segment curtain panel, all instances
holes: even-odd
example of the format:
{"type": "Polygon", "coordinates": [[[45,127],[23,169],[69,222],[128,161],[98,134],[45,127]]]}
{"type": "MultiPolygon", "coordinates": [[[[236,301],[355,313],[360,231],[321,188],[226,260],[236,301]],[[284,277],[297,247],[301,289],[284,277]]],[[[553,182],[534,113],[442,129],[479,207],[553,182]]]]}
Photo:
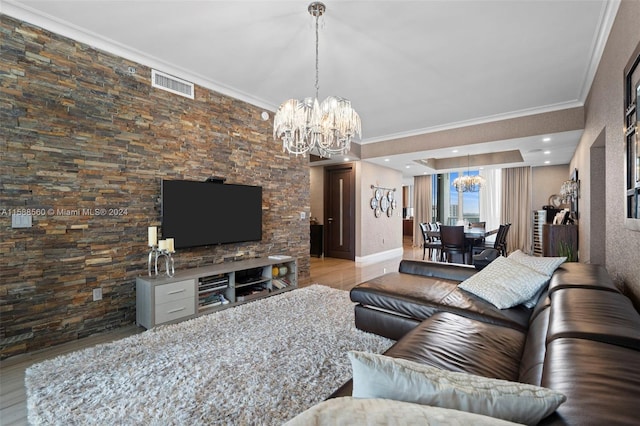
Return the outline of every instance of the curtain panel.
{"type": "Polygon", "coordinates": [[[502,170],[502,205],[501,218],[504,223],[511,223],[511,227],[507,236],[507,246],[509,253],[519,249],[526,253],[530,253],[532,244],[532,189],[531,184],[532,180],[531,167],[520,167],[518,168],[510,168],[502,170]]]}
{"type": "Polygon", "coordinates": [[[426,176],[418,176],[414,177],[414,219],[413,242],[413,246],[421,246],[423,243],[423,239],[419,224],[432,221],[432,178],[431,174],[426,176]]]}
{"type": "Polygon", "coordinates": [[[501,169],[491,169],[489,170],[481,170],[479,174],[485,178],[486,183],[485,187],[480,190],[479,210],[480,220],[486,222],[486,230],[497,229],[501,223],[501,214],[502,206],[501,201],[502,197],[501,174],[501,169]]]}

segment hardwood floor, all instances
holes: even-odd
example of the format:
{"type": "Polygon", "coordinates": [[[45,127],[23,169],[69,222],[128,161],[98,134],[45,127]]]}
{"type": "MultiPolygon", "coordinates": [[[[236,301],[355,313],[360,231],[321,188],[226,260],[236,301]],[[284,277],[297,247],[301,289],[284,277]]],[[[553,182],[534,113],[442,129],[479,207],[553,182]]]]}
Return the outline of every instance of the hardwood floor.
{"type": "MultiPolygon", "coordinates": [[[[110,342],[142,332],[143,328],[133,325],[108,332],[27,354],[15,356],[0,362],[0,426],[28,425],[27,418],[26,395],[24,384],[25,370],[32,364],[98,344],[110,342]]],[[[398,269],[400,258],[375,263],[357,264],[353,261],[330,258],[319,258],[311,257],[310,280],[299,285],[304,286],[317,283],[344,290],[348,290],[357,284],[398,269]]],[[[403,258],[412,259],[422,259],[422,249],[412,247],[409,240],[405,239],[403,258]]]]}

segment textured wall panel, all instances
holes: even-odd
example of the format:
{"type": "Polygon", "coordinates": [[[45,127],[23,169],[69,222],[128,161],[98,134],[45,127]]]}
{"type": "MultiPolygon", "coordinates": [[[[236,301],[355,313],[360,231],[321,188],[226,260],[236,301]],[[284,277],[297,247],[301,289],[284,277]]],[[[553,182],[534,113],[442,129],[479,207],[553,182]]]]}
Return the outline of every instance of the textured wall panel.
{"type": "MultiPolygon", "coordinates": [[[[228,183],[263,185],[263,241],[181,250],[176,254],[176,269],[228,261],[239,252],[252,257],[284,252],[298,258],[300,278],[309,278],[309,222],[299,220],[299,211],[309,212],[309,172],[305,157],[290,157],[281,153],[281,145],[272,140],[270,123],[260,120],[261,109],[197,86],[192,100],[150,87],[150,69],[5,16],[0,16],[0,214],[0,258],[0,355],[4,357],[65,342],[135,321],[135,276],[146,273],[147,226],[160,224],[160,186],[162,178],[202,180],[212,175],[225,176],[228,183]],[[11,229],[10,210],[22,208],[38,209],[30,229],[11,229]],[[103,301],[92,302],[92,288],[103,288],[103,301]],[[113,214],[95,215],[95,209],[105,209],[113,214]],[[132,75],[127,71],[131,65],[138,71],[132,75]]],[[[232,208],[221,200],[220,208],[232,208]]]]}

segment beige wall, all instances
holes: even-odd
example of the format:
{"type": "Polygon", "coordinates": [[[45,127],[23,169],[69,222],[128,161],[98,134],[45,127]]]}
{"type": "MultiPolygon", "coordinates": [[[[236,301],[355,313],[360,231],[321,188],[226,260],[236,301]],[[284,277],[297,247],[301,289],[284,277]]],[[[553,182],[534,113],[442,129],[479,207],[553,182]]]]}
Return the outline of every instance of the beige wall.
{"type": "Polygon", "coordinates": [[[549,197],[554,194],[559,194],[562,183],[570,178],[570,170],[568,165],[559,165],[555,166],[533,167],[532,172],[533,187],[532,194],[532,209],[539,210],[543,206],[549,204],[549,197]]]}
{"type": "MultiPolygon", "coordinates": [[[[402,173],[392,169],[361,161],[357,163],[356,185],[357,189],[356,202],[356,215],[357,219],[356,230],[356,257],[365,260],[369,256],[394,250],[402,250],[402,173]],[[395,195],[397,202],[397,207],[390,218],[385,213],[376,218],[370,206],[370,201],[374,194],[371,185],[379,186],[387,188],[396,188],[395,195]]],[[[386,189],[383,193],[387,193],[386,189]]]]}
{"type": "Polygon", "coordinates": [[[629,229],[625,224],[625,144],[623,132],[623,70],[640,40],[640,0],[622,0],[585,106],[585,132],[569,167],[579,169],[581,182],[581,197],[578,204],[581,214],[579,224],[580,255],[582,261],[590,262],[591,237],[597,229],[606,228],[606,265],[609,272],[614,278],[625,283],[634,295],[636,300],[640,300],[640,232],[629,229]],[[604,173],[598,169],[599,164],[592,164],[591,157],[596,152],[591,150],[597,145],[604,134],[605,154],[604,173]],[[605,209],[606,221],[591,221],[592,213],[588,207],[600,205],[605,209]],[[594,190],[598,182],[593,182],[600,174],[604,175],[606,191],[594,190]],[[591,197],[600,197],[600,200],[592,200],[591,197]]]}
{"type": "Polygon", "coordinates": [[[319,224],[324,224],[324,167],[310,167],[310,217],[316,218],[319,224]]]}

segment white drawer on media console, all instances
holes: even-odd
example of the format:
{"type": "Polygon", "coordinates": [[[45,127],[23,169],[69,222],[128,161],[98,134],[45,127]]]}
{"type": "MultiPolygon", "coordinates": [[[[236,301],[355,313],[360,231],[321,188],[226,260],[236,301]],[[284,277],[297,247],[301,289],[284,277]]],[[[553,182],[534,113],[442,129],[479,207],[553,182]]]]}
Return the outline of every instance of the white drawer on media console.
{"type": "Polygon", "coordinates": [[[155,287],[155,305],[157,306],[172,301],[188,298],[190,298],[192,302],[195,294],[195,280],[186,280],[168,284],[159,285],[155,287]]]}
{"type": "Polygon", "coordinates": [[[158,324],[174,320],[187,316],[193,315],[195,312],[195,304],[193,299],[180,299],[182,300],[173,301],[159,305],[156,305],[155,316],[155,323],[158,324]]]}

